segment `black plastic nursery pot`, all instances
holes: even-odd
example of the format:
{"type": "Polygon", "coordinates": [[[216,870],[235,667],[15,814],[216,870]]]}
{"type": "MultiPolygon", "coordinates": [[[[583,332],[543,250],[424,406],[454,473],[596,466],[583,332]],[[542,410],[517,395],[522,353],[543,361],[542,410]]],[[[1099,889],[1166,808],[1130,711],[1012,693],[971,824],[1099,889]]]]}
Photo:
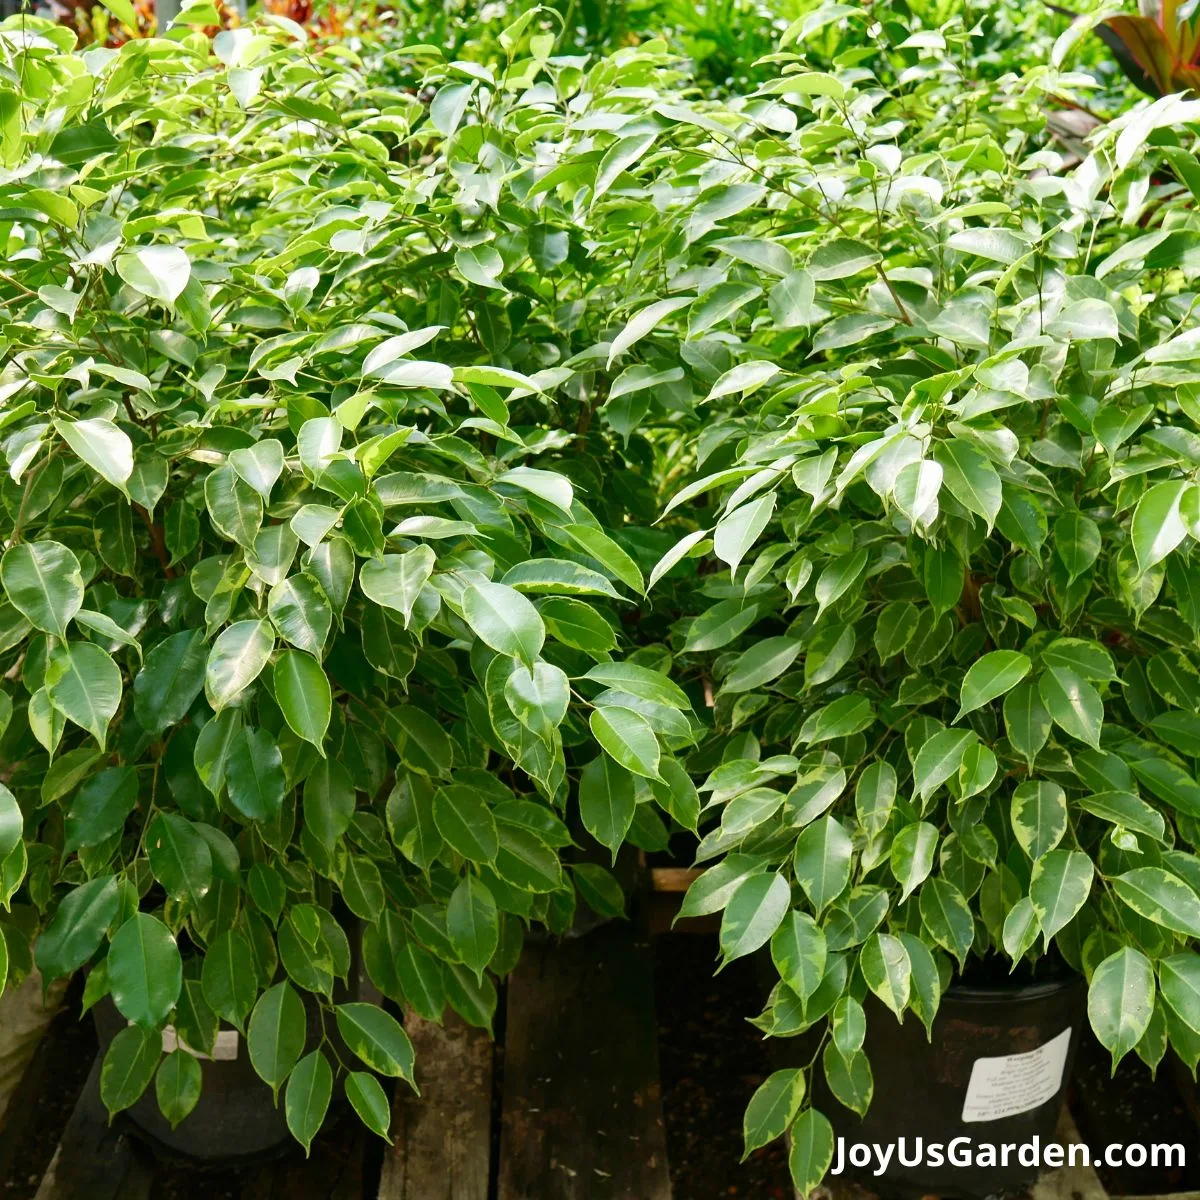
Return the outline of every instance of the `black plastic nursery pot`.
{"type": "Polygon", "coordinates": [[[903,1023],[870,996],[865,1049],[874,1077],[874,1099],[862,1120],[828,1095],[821,1071],[816,1071],[817,1104],[830,1119],[836,1135],[834,1167],[844,1162],[846,1175],[865,1181],[876,1194],[905,1198],[933,1195],[970,1200],[1024,1191],[1044,1168],[1027,1149],[1022,1163],[1017,1148],[1053,1143],[1077,1045],[1086,1017],[1086,986],[1078,976],[1020,985],[951,986],[943,996],[929,1041],[922,1023],[910,1012],[903,1023]],[[881,1177],[875,1145],[892,1154],[881,1177]],[[870,1165],[854,1166],[851,1158],[869,1153],[854,1146],[869,1146],[870,1165]]]}
{"type": "MultiPolygon", "coordinates": [[[[142,1138],[170,1156],[214,1164],[233,1164],[267,1158],[287,1148],[290,1140],[281,1099],[277,1108],[270,1087],[259,1078],[250,1062],[245,1040],[237,1031],[222,1029],[212,1058],[199,1057],[202,1074],[202,1091],[195,1108],[174,1130],[160,1113],[153,1085],[124,1114],[142,1138]]],[[[107,995],[92,1008],[102,1054],[127,1022],[107,995]]],[[[305,998],[309,1019],[309,1048],[320,1040],[320,1023],[315,1006],[305,998]]],[[[176,1048],[172,1032],[164,1034],[164,1051],[176,1048]]]]}

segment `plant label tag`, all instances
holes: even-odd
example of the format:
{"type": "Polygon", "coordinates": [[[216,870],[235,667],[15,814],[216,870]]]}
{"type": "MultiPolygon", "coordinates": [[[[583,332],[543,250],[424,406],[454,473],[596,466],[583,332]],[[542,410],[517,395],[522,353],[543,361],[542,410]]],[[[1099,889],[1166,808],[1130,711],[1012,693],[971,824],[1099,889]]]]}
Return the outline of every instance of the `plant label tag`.
{"type": "Polygon", "coordinates": [[[1069,1027],[1050,1041],[1031,1051],[1015,1055],[980,1058],[974,1062],[962,1112],[961,1120],[965,1123],[994,1121],[1036,1109],[1057,1094],[1061,1086],[1073,1030],[1069,1027]]]}
{"type": "Polygon", "coordinates": [[[239,1033],[235,1030],[222,1030],[217,1033],[212,1056],[194,1050],[179,1038],[173,1026],[168,1026],[163,1030],[162,1039],[163,1053],[170,1053],[179,1048],[199,1059],[214,1061],[232,1061],[237,1059],[238,1053],[239,1033]]]}

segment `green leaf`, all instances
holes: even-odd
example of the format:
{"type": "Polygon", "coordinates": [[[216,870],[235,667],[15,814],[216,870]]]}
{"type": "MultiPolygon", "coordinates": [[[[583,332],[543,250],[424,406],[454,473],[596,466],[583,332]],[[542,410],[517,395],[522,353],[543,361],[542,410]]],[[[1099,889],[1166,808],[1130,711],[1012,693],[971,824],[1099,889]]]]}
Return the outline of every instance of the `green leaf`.
{"type": "Polygon", "coordinates": [[[208,653],[202,630],[194,629],[172,634],[151,649],[134,681],[134,710],[140,724],[147,732],[157,734],[182,721],[203,689],[208,653]]]}
{"type": "Polygon", "coordinates": [[[770,944],[772,960],[783,982],[804,1001],[816,991],[824,975],[827,954],[826,939],[823,931],[810,916],[794,909],[785,915],[779,927],[772,936],[770,944]]]}
{"type": "Polygon", "coordinates": [[[867,696],[858,692],[841,697],[810,714],[796,736],[796,743],[810,745],[850,736],[869,728],[875,721],[875,707],[867,696]]]}
{"type": "Polygon", "coordinates": [[[274,667],[273,680],[276,699],[288,725],[297,735],[320,749],[332,714],[332,695],[329,683],[324,671],[316,659],[301,651],[291,650],[281,654],[274,667]]]}
{"type": "Polygon", "coordinates": [[[191,822],[177,813],[161,811],[156,814],[145,832],[144,843],[151,872],[173,900],[187,901],[191,909],[196,909],[211,887],[213,878],[213,862],[210,847],[191,822]]]}
{"type": "Polygon", "coordinates": [[[48,696],[52,705],[67,718],[92,734],[103,751],[106,744],[107,727],[120,706],[123,687],[120,670],[110,656],[97,646],[86,642],[64,644],[55,649],[47,665],[45,680],[48,696]]]}
{"type": "Polygon", "coordinates": [[[347,1097],[355,1111],[366,1127],[391,1144],[388,1135],[391,1113],[391,1108],[387,1096],[378,1080],[368,1072],[348,1072],[344,1085],[347,1097]]]}
{"type": "Polygon", "coordinates": [[[430,547],[422,545],[403,554],[385,554],[381,560],[365,563],[360,571],[359,582],[364,594],[375,603],[403,614],[405,627],[409,627],[414,606],[421,591],[431,576],[436,562],[436,555],[430,547]]]}
{"type": "Polygon", "coordinates": [[[786,880],[778,873],[763,873],[751,876],[741,883],[730,899],[723,916],[719,941],[723,966],[760,948],[770,940],[782,922],[791,902],[791,890],[786,880]]]}
{"type": "Polygon", "coordinates": [[[966,749],[977,740],[977,735],[971,730],[945,729],[934,734],[924,742],[917,754],[913,766],[914,783],[921,798],[926,799],[959,771],[966,749]]]}
{"type": "Polygon", "coordinates": [[[498,652],[523,661],[527,667],[533,667],[545,639],[545,627],[541,617],[530,601],[515,589],[502,584],[480,581],[470,586],[463,595],[463,615],[475,634],[487,645],[498,652]]]}
{"type": "Polygon", "coordinates": [[[263,822],[271,820],[279,810],[284,798],[285,780],[281,751],[269,733],[260,729],[240,729],[234,733],[229,749],[225,777],[229,798],[235,808],[248,819],[263,822]]]}
{"type": "Polygon", "coordinates": [[[288,1129],[305,1150],[307,1157],[313,1140],[325,1119],[332,1093],[333,1072],[323,1052],[319,1049],[311,1052],[298,1062],[288,1078],[285,1095],[285,1112],[288,1129]]]}
{"type": "Polygon", "coordinates": [[[0,563],[0,580],[11,603],[36,628],[61,638],[66,636],[67,626],[83,605],[84,583],[79,561],[67,547],[52,541],[20,542],[6,551],[0,563]]]}
{"type": "Polygon", "coordinates": [[[1018,684],[1005,698],[1003,708],[1006,729],[1009,739],[1015,750],[1024,756],[1031,770],[1033,762],[1047,742],[1052,723],[1050,715],[1042,701],[1037,686],[1031,682],[1018,684]]]}
{"type": "Polygon", "coordinates": [[[1032,860],[1038,860],[1057,846],[1066,832],[1068,825],[1068,812],[1065,792],[1059,785],[1046,781],[1028,781],[1015,788],[1011,801],[1010,814],[1012,827],[1019,843],[1032,860]]]}
{"type": "Polygon", "coordinates": [[[1077,802],[1082,809],[1123,828],[1147,835],[1159,841],[1165,840],[1166,828],[1162,815],[1134,794],[1121,791],[1107,791],[1086,797],[1077,802]]]}
{"type": "Polygon", "coordinates": [[[823,611],[838,601],[858,581],[868,562],[868,551],[864,548],[833,560],[824,570],[817,581],[814,591],[820,611],[823,611]]]}
{"type": "Polygon", "coordinates": [[[863,978],[867,985],[898,1018],[902,1019],[903,1010],[908,1004],[911,985],[911,964],[905,944],[897,937],[883,933],[875,933],[864,945],[859,960],[863,978]]]}
{"type": "Polygon", "coordinates": [[[565,598],[549,598],[539,602],[538,608],[550,636],[563,644],[593,656],[603,656],[616,647],[616,638],[611,626],[590,605],[577,600],[565,598]]]}
{"type": "Polygon", "coordinates": [[[786,637],[764,639],[739,656],[722,682],[722,693],[739,693],[753,690],[777,678],[789,669],[799,654],[802,647],[800,640],[786,637]]]}
{"type": "Polygon", "coordinates": [[[303,1002],[289,983],[283,982],[267,989],[258,1000],[250,1017],[247,1046],[251,1062],[259,1076],[277,1093],[303,1053],[306,1037],[306,1022],[303,1002]]]}
{"type": "Polygon", "coordinates": [[[448,901],[446,919],[447,936],[460,960],[479,976],[491,960],[497,949],[500,935],[499,916],[495,900],[486,885],[473,875],[466,875],[459,881],[448,901]]]}
{"type": "Polygon", "coordinates": [[[109,875],[91,880],[68,891],[58,904],[48,925],[37,939],[34,956],[37,967],[48,980],[71,975],[88,961],[99,947],[107,930],[117,915],[121,903],[116,877],[109,875]]]}
{"type": "Polygon", "coordinates": [[[802,1069],[794,1068],[775,1071],[756,1090],[746,1109],[743,1120],[744,1151],[742,1162],[752,1153],[785,1133],[797,1115],[805,1095],[805,1079],[802,1069]]]}
{"type": "Polygon", "coordinates": [[[714,552],[718,558],[730,567],[731,574],[735,575],[742,559],[766,527],[774,511],[777,497],[773,490],[750,501],[725,516],[718,522],[713,538],[714,552]]]}
{"type": "Polygon", "coordinates": [[[1030,898],[1036,915],[1047,942],[1071,920],[1087,900],[1093,880],[1093,864],[1086,854],[1073,850],[1053,850],[1034,863],[1030,887],[1030,898]]]}
{"type": "Polygon", "coordinates": [[[911,932],[901,932],[898,936],[904,944],[909,956],[911,968],[910,1007],[922,1022],[925,1027],[928,1040],[932,1041],[933,1025],[940,1003],[942,984],[938,964],[925,941],[911,932]]]}
{"type": "Polygon", "coordinates": [[[393,727],[401,757],[407,767],[421,774],[433,777],[443,777],[449,774],[453,763],[453,748],[449,737],[432,715],[415,705],[401,705],[391,711],[393,727]]]}
{"type": "Polygon", "coordinates": [[[865,1116],[873,1095],[873,1078],[866,1054],[859,1050],[846,1054],[833,1042],[826,1044],[822,1057],[823,1067],[830,1090],[841,1104],[855,1112],[860,1116],[865,1116]]]}
{"type": "Polygon", "coordinates": [[[890,850],[890,866],[893,874],[902,887],[901,903],[927,878],[932,869],[938,834],[936,827],[926,822],[915,822],[907,825],[896,834],[890,850]]]}
{"type": "Polygon", "coordinates": [[[23,814],[14,796],[5,785],[0,784],[0,859],[5,859],[21,841],[24,823],[23,814]]]}
{"type": "Polygon", "coordinates": [[[607,367],[611,368],[614,361],[629,350],[633,345],[654,330],[671,313],[692,303],[695,297],[687,296],[659,300],[638,311],[626,324],[613,340],[610,346],[607,361],[607,367]]]}
{"type": "Polygon", "coordinates": [[[834,1149],[834,1132],[827,1119],[817,1110],[809,1108],[795,1120],[790,1132],[789,1169],[792,1181],[799,1195],[807,1197],[821,1183],[832,1164],[834,1149]]]}
{"type": "Polygon", "coordinates": [[[1193,937],[1200,937],[1200,898],[1188,884],[1159,867],[1147,866],[1133,869],[1113,878],[1109,881],[1117,897],[1142,917],[1175,932],[1193,937]]]}
{"type": "Polygon", "coordinates": [[[155,1078],[156,1096],[160,1111],[174,1129],[192,1112],[200,1098],[202,1087],[202,1071],[198,1060],[186,1050],[177,1049],[164,1057],[158,1068],[155,1078]]]}
{"type": "Polygon", "coordinates": [[[1189,951],[1162,959],[1158,961],[1159,984],[1163,998],[1170,1009],[1186,1027],[1200,1035],[1200,986],[1200,955],[1189,951]]]}
{"type": "Polygon", "coordinates": [[[945,244],[950,248],[1009,266],[1025,254],[1028,248],[1025,242],[1013,232],[1007,229],[982,227],[964,229],[950,235],[945,244]]]}
{"type": "Polygon", "coordinates": [[[959,960],[961,970],[975,937],[974,921],[969,907],[961,892],[947,880],[935,878],[924,882],[919,895],[919,909],[925,928],[936,943],[950,952],[959,960]]]}
{"type": "Polygon", "coordinates": [[[162,1054],[162,1038],[159,1032],[134,1025],[120,1030],[109,1045],[101,1065],[100,1086],[101,1099],[111,1116],[130,1107],[144,1094],[152,1079],[162,1054]]]}
{"type": "Polygon", "coordinates": [[[651,779],[659,779],[660,746],[651,724],[641,714],[625,708],[594,708],[589,717],[589,726],[598,743],[615,762],[631,773],[651,779]]]}
{"type": "Polygon", "coordinates": [[[968,510],[983,517],[989,529],[994,525],[1002,504],[1002,486],[999,476],[983,453],[959,438],[938,443],[935,452],[936,461],[942,466],[945,484],[956,499],[968,510]]]}
{"type": "Polygon", "coordinates": [[[1095,748],[1099,748],[1100,732],[1104,714],[1103,703],[1097,691],[1083,678],[1071,669],[1052,665],[1043,673],[1038,682],[1039,695],[1052,720],[1069,735],[1095,748]]]}
{"type": "Polygon", "coordinates": [[[522,593],[535,594],[596,595],[619,599],[619,594],[606,577],[600,573],[568,560],[548,558],[538,558],[519,563],[506,572],[501,583],[522,593]]]}
{"type": "Polygon", "coordinates": [[[250,1013],[258,993],[258,987],[250,943],[240,930],[226,930],[213,940],[205,954],[202,966],[201,980],[204,998],[215,1014],[238,1029],[243,1029],[246,1018],[250,1013]]]}
{"type": "Polygon", "coordinates": [[[219,714],[221,709],[234,702],[258,676],[267,664],[275,643],[274,634],[269,622],[262,620],[244,620],[232,624],[221,633],[211,649],[206,666],[205,690],[210,704],[219,714]]]}
{"type": "Polygon", "coordinates": [[[269,502],[273,487],[282,474],[285,466],[284,446],[276,439],[268,438],[256,442],[253,446],[232,450],[228,456],[228,463],[242,480],[257,492],[265,502],[269,502]]]}
{"type": "Polygon", "coordinates": [[[343,764],[328,758],[316,765],[305,780],[303,795],[303,812],[305,826],[320,843],[330,850],[350,826],[356,807],[356,797],[352,779],[343,764]]]}
{"type": "Polygon", "coordinates": [[[75,421],[55,420],[55,428],[77,456],[112,485],[127,494],[127,483],[133,471],[133,445],[128,435],[110,421],[98,418],[75,421]]]}
{"type": "Polygon", "coordinates": [[[609,849],[615,864],[617,852],[633,822],[636,806],[634,777],[608,754],[602,754],[584,767],[581,773],[579,785],[579,801],[580,817],[585,829],[602,845],[609,849]]]}
{"type": "Polygon", "coordinates": [[[349,1049],[376,1072],[389,1077],[403,1078],[413,1085],[414,1050],[408,1036],[395,1018],[376,1005],[364,1003],[345,1003],[336,1006],[336,1019],[338,1030],[349,1049]]]}
{"type": "Polygon", "coordinates": [[[581,549],[627,586],[639,593],[645,593],[645,583],[640,569],[630,555],[612,538],[602,530],[588,525],[574,524],[565,526],[564,530],[581,549]]]}
{"type": "Polygon", "coordinates": [[[1103,960],[1093,973],[1088,992],[1088,1017],[1097,1038],[1112,1055],[1114,1072],[1118,1062],[1137,1045],[1149,1027],[1154,1008],[1155,984],[1153,970],[1148,959],[1136,949],[1126,945],[1103,960]]]}
{"type": "Polygon", "coordinates": [[[504,695],[509,708],[522,724],[543,739],[548,739],[565,718],[570,700],[570,685],[567,675],[560,668],[539,660],[532,670],[520,665],[509,674],[504,686],[504,695]]]}
{"type": "Polygon", "coordinates": [[[1188,531],[1188,524],[1180,509],[1184,501],[1195,485],[1183,480],[1173,480],[1153,486],[1142,495],[1134,511],[1130,534],[1139,569],[1144,573],[1167,557],[1183,541],[1188,531]]]}
{"type": "Polygon", "coordinates": [[[853,844],[849,835],[840,823],[831,816],[824,816],[805,828],[797,839],[793,861],[796,879],[815,908],[819,912],[839,896],[849,883],[853,853],[853,844]]]}
{"type": "Polygon", "coordinates": [[[1002,929],[1002,940],[1005,951],[1012,958],[1014,968],[1036,941],[1040,928],[1037,915],[1030,897],[1026,896],[1018,900],[1009,911],[1005,918],[1002,929]]]}
{"type": "MultiPolygon", "coordinates": [[[[120,831],[136,805],[138,796],[137,773],[131,768],[114,768],[105,769],[87,781],[80,789],[67,813],[64,846],[64,855],[76,849],[100,844],[120,831]]],[[[4,857],[13,846],[4,847],[6,839],[0,832],[0,858],[4,857]]],[[[5,810],[4,793],[0,791],[0,811],[5,810]]]]}
{"type": "MultiPolygon", "coordinates": [[[[325,591],[317,580],[306,574],[291,576],[272,588],[268,598],[268,615],[281,636],[298,649],[320,659],[332,625],[332,609],[325,591]]],[[[333,544],[345,546],[345,542],[339,539],[336,543],[326,543],[319,549],[328,550],[333,544]]]]}
{"type": "Polygon", "coordinates": [[[493,861],[498,853],[499,843],[495,821],[491,811],[476,791],[462,784],[449,784],[438,789],[434,796],[433,815],[438,831],[450,847],[469,861],[477,863],[485,863],[493,861]]]}
{"type": "Polygon", "coordinates": [[[1030,659],[1024,654],[1014,651],[997,650],[984,655],[972,664],[964,677],[960,694],[960,707],[955,721],[1008,692],[1028,674],[1032,666],[1030,659]]]}
{"type": "Polygon", "coordinates": [[[107,962],[111,994],[116,1007],[127,1020],[148,1028],[161,1026],[175,1005],[182,986],[182,963],[175,939],[168,928],[158,919],[147,913],[136,912],[119,927],[109,947],[107,962]]]}
{"type": "Polygon", "coordinates": [[[149,298],[172,307],[188,285],[192,267],[187,255],[180,247],[167,245],[153,245],[133,248],[117,256],[115,266],[122,279],[136,291],[149,298]]]}

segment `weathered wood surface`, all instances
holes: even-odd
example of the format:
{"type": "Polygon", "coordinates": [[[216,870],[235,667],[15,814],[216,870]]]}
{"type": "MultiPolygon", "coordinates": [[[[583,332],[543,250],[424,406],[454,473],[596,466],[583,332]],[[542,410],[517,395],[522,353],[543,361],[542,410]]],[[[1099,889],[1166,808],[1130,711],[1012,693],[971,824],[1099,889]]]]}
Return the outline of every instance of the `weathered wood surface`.
{"type": "Polygon", "coordinates": [[[240,1174],[240,1200],[362,1200],[364,1193],[364,1152],[365,1135],[353,1114],[346,1114],[340,1123],[321,1134],[313,1144],[310,1157],[294,1151],[272,1162],[262,1163],[240,1174]]]}
{"type": "Polygon", "coordinates": [[[415,1076],[421,1093],[419,1099],[403,1081],[397,1081],[393,1107],[392,1146],[384,1156],[378,1200],[488,1200],[491,1150],[491,1113],[494,1046],[485,1031],[470,1027],[448,1009],[442,1027],[409,1013],[404,1022],[416,1052],[415,1076]]]}
{"type": "Polygon", "coordinates": [[[149,1200],[154,1172],[140,1150],[119,1126],[110,1126],[99,1092],[100,1062],[97,1058],[34,1200],[149,1200]]]}
{"type": "Polygon", "coordinates": [[[628,924],[616,923],[560,945],[530,945],[508,985],[498,1200],[669,1200],[670,1190],[659,1078],[653,986],[653,959],[649,940],[628,924]]]}

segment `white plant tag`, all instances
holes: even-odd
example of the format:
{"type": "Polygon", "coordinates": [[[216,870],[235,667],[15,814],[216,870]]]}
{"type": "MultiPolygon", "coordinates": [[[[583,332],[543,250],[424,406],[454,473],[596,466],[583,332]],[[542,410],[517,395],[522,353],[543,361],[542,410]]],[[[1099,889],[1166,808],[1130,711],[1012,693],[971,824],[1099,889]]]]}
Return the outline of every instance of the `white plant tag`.
{"type": "Polygon", "coordinates": [[[1031,1051],[1015,1055],[980,1058],[974,1062],[961,1116],[963,1123],[995,1121],[1035,1109],[1053,1097],[1060,1089],[1073,1030],[1069,1027],[1050,1041],[1031,1051]]]}
{"type": "Polygon", "coordinates": [[[215,1061],[235,1061],[238,1054],[239,1034],[236,1030],[222,1030],[218,1032],[211,1058],[207,1055],[194,1050],[180,1039],[172,1025],[163,1029],[162,1040],[163,1053],[170,1053],[177,1049],[181,1049],[199,1059],[215,1061]]]}

